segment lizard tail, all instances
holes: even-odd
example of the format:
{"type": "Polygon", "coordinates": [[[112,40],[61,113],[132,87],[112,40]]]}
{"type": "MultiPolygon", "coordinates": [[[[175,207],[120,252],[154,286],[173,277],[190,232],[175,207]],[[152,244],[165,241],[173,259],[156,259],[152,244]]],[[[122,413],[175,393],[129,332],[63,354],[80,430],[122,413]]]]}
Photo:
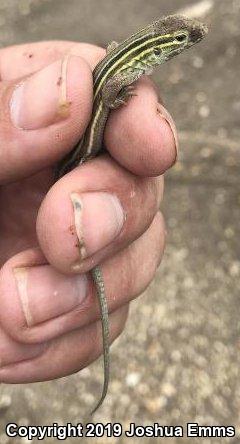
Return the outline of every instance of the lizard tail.
{"type": "Polygon", "coordinates": [[[98,299],[100,307],[102,330],[103,357],[104,373],[104,380],[102,392],[101,396],[97,404],[92,411],[91,415],[96,412],[103,402],[107,394],[109,382],[110,367],[109,340],[109,325],[108,308],[106,299],[105,294],[104,282],[101,270],[99,267],[94,267],[91,273],[97,292],[98,299]]]}

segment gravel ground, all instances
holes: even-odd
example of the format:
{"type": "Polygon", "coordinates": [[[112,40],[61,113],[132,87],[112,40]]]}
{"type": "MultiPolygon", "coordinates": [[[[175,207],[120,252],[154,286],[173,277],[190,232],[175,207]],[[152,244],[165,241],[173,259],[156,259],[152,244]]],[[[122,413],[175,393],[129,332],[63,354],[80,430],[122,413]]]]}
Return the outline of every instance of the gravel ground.
{"type": "MultiPolygon", "coordinates": [[[[238,179],[240,162],[239,139],[240,88],[239,83],[240,57],[240,0],[169,1],[159,0],[123,0],[119,1],[107,0],[14,0],[10,2],[0,0],[0,40],[3,45],[43,39],[61,39],[82,40],[105,45],[111,39],[119,40],[157,16],[184,8],[189,13],[203,18],[210,26],[211,30],[208,37],[202,44],[163,67],[154,75],[163,96],[178,125],[181,147],[179,162],[166,176],[166,193],[163,208],[168,228],[168,243],[164,260],[155,280],[145,294],[133,303],[125,331],[112,347],[112,380],[107,401],[94,417],[95,422],[121,422],[125,428],[132,422],[145,425],[158,422],[164,425],[181,425],[185,428],[187,422],[197,422],[201,424],[232,425],[240,431],[240,391],[239,376],[240,354],[239,291],[240,261],[240,188],[238,179]]],[[[0,391],[0,444],[12,442],[4,433],[5,424],[12,421],[21,424],[79,423],[93,404],[102,382],[102,364],[100,360],[80,373],[58,381],[24,386],[1,386],[0,391]]],[[[105,438],[94,439],[100,443],[127,443],[129,438],[105,438]]],[[[202,442],[201,438],[191,439],[167,439],[169,443],[202,442]]],[[[203,443],[240,442],[237,440],[207,438],[203,443]]],[[[143,444],[157,442],[154,438],[140,438],[143,444]]],[[[132,438],[131,443],[139,442],[139,438],[132,438]]],[[[16,444],[27,441],[15,439],[16,444]]],[[[46,438],[45,443],[56,441],[46,438]]],[[[86,438],[82,442],[93,442],[86,438]]]]}

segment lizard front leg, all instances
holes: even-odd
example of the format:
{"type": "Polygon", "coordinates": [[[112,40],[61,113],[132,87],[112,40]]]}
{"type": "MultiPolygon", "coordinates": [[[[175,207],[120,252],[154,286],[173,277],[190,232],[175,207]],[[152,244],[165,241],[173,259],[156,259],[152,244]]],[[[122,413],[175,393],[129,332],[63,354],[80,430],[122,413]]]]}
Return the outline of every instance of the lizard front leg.
{"type": "Polygon", "coordinates": [[[104,106],[110,109],[115,109],[122,105],[126,105],[129,99],[136,94],[134,93],[135,89],[133,83],[138,80],[142,76],[142,72],[138,71],[138,72],[134,71],[130,72],[126,70],[116,74],[106,82],[102,89],[102,95],[101,95],[104,106]]]}
{"type": "Polygon", "coordinates": [[[119,45],[119,43],[115,41],[113,41],[108,44],[106,49],[107,53],[108,54],[118,47],[119,45]]]}

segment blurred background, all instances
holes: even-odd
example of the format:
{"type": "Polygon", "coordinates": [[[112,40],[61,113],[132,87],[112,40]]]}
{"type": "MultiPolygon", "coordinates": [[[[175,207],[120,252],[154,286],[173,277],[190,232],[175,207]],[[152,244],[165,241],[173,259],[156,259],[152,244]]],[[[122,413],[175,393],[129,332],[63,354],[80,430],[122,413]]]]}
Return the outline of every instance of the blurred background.
{"type": "MultiPolygon", "coordinates": [[[[112,376],[108,399],[94,417],[95,422],[121,422],[125,428],[132,422],[142,425],[156,423],[186,426],[187,421],[211,425],[233,425],[240,430],[240,352],[239,289],[240,267],[240,189],[239,180],[240,152],[239,147],[240,125],[240,0],[147,0],[29,0],[0,0],[0,41],[2,46],[24,42],[51,39],[85,41],[105,46],[111,40],[120,41],[139,28],[162,15],[181,10],[206,22],[210,27],[210,34],[201,44],[162,67],[154,75],[164,101],[176,121],[180,139],[180,152],[178,164],[166,175],[166,190],[163,208],[168,228],[168,242],[165,256],[155,280],[145,294],[132,303],[129,319],[125,331],[112,347],[112,376]]],[[[79,423],[85,412],[91,410],[102,388],[102,361],[100,360],[78,374],[53,382],[30,385],[0,387],[0,443],[5,444],[11,441],[4,433],[6,422],[25,424],[79,423]]],[[[99,443],[126,443],[129,438],[96,438],[99,443]]],[[[204,439],[205,443],[230,443],[230,439],[204,439]]],[[[188,438],[168,439],[168,443],[189,442],[188,438]]],[[[141,438],[143,444],[157,441],[153,438],[141,438]]],[[[139,438],[132,438],[131,443],[139,442],[139,438]]]]}

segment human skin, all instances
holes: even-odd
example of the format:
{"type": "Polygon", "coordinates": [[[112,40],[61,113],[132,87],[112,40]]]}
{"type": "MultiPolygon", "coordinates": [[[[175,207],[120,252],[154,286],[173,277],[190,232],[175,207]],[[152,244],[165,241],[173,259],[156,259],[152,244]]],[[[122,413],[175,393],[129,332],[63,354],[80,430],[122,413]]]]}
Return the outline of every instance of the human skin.
{"type": "Polygon", "coordinates": [[[103,49],[91,45],[54,41],[15,46],[0,50],[0,230],[0,357],[0,382],[19,383],[49,380],[71,374],[86,366],[98,357],[102,352],[100,314],[94,288],[88,272],[95,264],[100,264],[104,277],[110,317],[111,343],[123,330],[127,317],[129,302],[140,294],[150,283],[162,258],[165,242],[165,229],[163,217],[159,210],[163,194],[163,173],[175,163],[177,150],[176,130],[172,119],[159,101],[156,88],[149,78],[142,78],[136,85],[136,94],[128,104],[110,113],[103,140],[108,151],[71,172],[54,184],[53,166],[67,153],[81,137],[91,116],[92,94],[92,69],[105,53],[103,49]],[[75,218],[72,202],[74,196],[83,206],[81,221],[75,218]],[[78,241],[82,241],[81,256],[78,241]]]}

